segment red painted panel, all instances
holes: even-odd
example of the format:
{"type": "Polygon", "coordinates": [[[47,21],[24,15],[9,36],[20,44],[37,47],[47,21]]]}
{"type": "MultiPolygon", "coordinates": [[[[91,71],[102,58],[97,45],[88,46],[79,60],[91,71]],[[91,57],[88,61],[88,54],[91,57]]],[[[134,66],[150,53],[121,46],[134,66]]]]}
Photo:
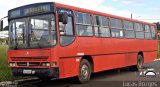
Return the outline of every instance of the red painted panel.
{"type": "Polygon", "coordinates": [[[136,64],[136,57],[137,57],[136,53],[132,53],[130,54],[119,54],[109,55],[95,56],[94,56],[93,60],[94,58],[94,64],[95,68],[94,66],[94,72],[99,72],[100,71],[107,70],[111,69],[124,67],[134,65],[136,64]]]}
{"type": "Polygon", "coordinates": [[[78,68],[76,62],[77,64],[76,59],[77,58],[61,58],[59,62],[60,76],[60,78],[63,78],[70,77],[78,75],[78,71],[77,73],[78,69],[77,71],[78,68]]]}
{"type": "Polygon", "coordinates": [[[144,59],[145,63],[154,61],[157,57],[158,52],[156,51],[154,52],[144,52],[144,59]]]}
{"type": "Polygon", "coordinates": [[[25,49],[23,50],[10,50],[8,51],[8,55],[11,57],[47,57],[51,55],[50,53],[50,49],[25,49]]]}

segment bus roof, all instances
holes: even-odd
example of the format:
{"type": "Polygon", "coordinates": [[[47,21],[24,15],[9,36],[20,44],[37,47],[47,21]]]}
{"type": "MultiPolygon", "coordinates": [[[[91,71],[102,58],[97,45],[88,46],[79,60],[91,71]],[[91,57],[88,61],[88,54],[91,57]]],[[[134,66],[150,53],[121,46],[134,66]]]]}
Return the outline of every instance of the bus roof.
{"type": "Polygon", "coordinates": [[[116,18],[124,20],[126,20],[130,21],[135,22],[146,24],[153,25],[155,26],[156,24],[146,22],[137,20],[135,19],[127,18],[123,17],[110,14],[96,11],[83,8],[77,7],[72,6],[58,3],[55,2],[55,6],[57,7],[61,7],[73,10],[78,11],[84,12],[97,15],[103,16],[107,16],[112,18],[116,18]]]}
{"type": "Polygon", "coordinates": [[[54,4],[54,2],[42,2],[38,3],[34,3],[21,6],[11,9],[8,11],[14,10],[20,8],[28,7],[37,5],[44,4],[54,4]]]}
{"type": "Polygon", "coordinates": [[[57,7],[60,7],[73,10],[78,11],[84,12],[97,15],[106,16],[114,18],[123,19],[121,20],[126,20],[130,21],[135,22],[146,24],[153,25],[157,25],[155,24],[146,22],[134,19],[127,18],[123,17],[110,14],[96,11],[83,8],[72,6],[59,3],[55,2],[43,2],[41,3],[37,3],[26,5],[19,7],[9,10],[9,12],[13,10],[14,10],[27,7],[38,5],[43,4],[53,4],[57,7]]]}

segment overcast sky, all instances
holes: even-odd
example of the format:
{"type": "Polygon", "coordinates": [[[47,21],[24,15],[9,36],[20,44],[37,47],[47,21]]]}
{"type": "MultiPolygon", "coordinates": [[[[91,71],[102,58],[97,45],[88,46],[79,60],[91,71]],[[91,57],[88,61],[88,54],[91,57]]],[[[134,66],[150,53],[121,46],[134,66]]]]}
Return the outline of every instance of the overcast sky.
{"type": "MultiPolygon", "coordinates": [[[[89,9],[103,12],[112,14],[121,16],[130,18],[131,13],[133,14],[133,18],[136,19],[145,21],[150,22],[156,22],[160,21],[160,4],[159,6],[160,0],[1,0],[0,3],[0,18],[7,16],[8,12],[8,10],[21,6],[33,3],[44,2],[57,2],[74,6],[85,8],[89,9]]],[[[7,25],[7,23],[4,24],[7,25]]]]}

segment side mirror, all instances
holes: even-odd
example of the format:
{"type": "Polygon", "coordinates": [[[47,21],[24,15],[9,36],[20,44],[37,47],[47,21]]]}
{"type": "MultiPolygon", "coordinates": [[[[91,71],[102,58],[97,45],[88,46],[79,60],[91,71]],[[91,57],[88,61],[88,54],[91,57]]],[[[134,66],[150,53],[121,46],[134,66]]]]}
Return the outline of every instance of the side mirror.
{"type": "Polygon", "coordinates": [[[4,30],[3,29],[3,20],[1,20],[0,23],[0,31],[4,30]]]}
{"type": "Polygon", "coordinates": [[[68,22],[68,16],[67,12],[63,12],[62,15],[62,22],[63,24],[67,24],[68,22]]]}
{"type": "Polygon", "coordinates": [[[19,28],[24,28],[24,24],[20,24],[22,25],[19,25],[19,28]]]}

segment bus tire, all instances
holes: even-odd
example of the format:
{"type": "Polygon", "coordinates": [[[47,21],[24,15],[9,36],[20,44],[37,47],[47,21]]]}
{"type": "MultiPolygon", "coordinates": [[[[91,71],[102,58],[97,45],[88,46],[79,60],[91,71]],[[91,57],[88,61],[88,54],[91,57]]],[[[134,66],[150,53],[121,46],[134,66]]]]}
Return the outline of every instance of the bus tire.
{"type": "Polygon", "coordinates": [[[92,68],[91,65],[88,60],[84,59],[80,62],[79,70],[78,81],[78,82],[82,84],[85,83],[86,83],[90,80],[91,76],[91,72],[92,68]]]}
{"type": "Polygon", "coordinates": [[[144,59],[142,55],[140,54],[138,54],[137,59],[137,65],[131,66],[130,67],[131,70],[137,71],[141,71],[143,69],[144,59]]]}
{"type": "Polygon", "coordinates": [[[141,71],[143,68],[144,60],[143,56],[139,54],[137,60],[137,71],[141,71]]]}

